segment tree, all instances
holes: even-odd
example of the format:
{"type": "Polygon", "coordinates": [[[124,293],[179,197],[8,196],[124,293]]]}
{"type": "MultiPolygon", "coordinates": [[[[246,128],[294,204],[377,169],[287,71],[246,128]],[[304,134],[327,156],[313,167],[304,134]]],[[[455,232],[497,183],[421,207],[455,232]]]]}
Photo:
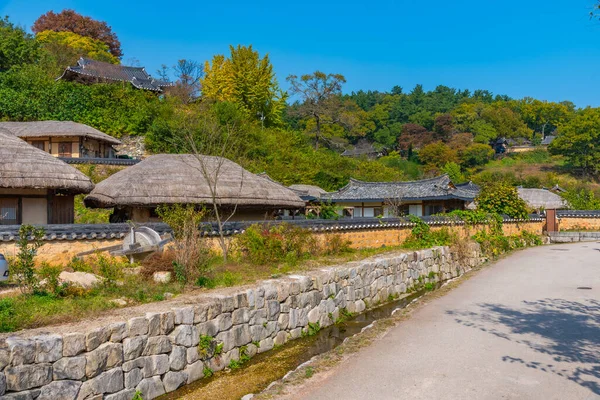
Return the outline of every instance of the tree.
{"type": "Polygon", "coordinates": [[[110,53],[108,46],[104,42],[88,37],[69,32],[42,31],[37,34],[36,39],[55,61],[56,66],[62,69],[69,65],[73,65],[78,58],[85,57],[100,61],[118,64],[120,60],[110,53]]]}
{"type": "Polygon", "coordinates": [[[187,103],[196,99],[200,96],[201,86],[201,79],[203,75],[203,68],[201,64],[193,60],[179,59],[176,65],[175,65],[170,68],[163,64],[157,72],[158,76],[164,81],[171,82],[171,71],[176,77],[175,86],[168,89],[169,95],[175,96],[185,103],[187,103]]]}
{"type": "Polygon", "coordinates": [[[524,98],[523,100],[517,101],[513,101],[514,107],[519,113],[523,119],[532,130],[540,134],[542,138],[549,134],[561,124],[563,124],[570,118],[572,111],[567,105],[559,103],[550,102],[529,98],[524,98]]]}
{"type": "Polygon", "coordinates": [[[475,201],[479,210],[494,214],[506,215],[511,218],[524,219],[528,219],[528,208],[526,203],[519,196],[516,188],[505,182],[501,181],[494,181],[483,185],[479,194],[475,201]]]}
{"type": "Polygon", "coordinates": [[[446,163],[444,167],[442,168],[442,172],[448,175],[452,182],[456,184],[462,183],[466,181],[466,179],[461,170],[460,165],[454,162],[448,162],[450,163],[446,163]]]}
{"type": "Polygon", "coordinates": [[[34,63],[38,60],[40,55],[38,43],[33,36],[25,32],[25,30],[12,24],[6,16],[4,19],[0,19],[0,72],[5,71],[14,66],[25,64],[30,64],[34,63]]]}
{"type": "Polygon", "coordinates": [[[430,168],[440,169],[448,163],[452,162],[456,163],[458,159],[456,151],[452,149],[447,145],[441,141],[437,141],[421,148],[419,152],[419,160],[430,168]]]}
{"type": "Polygon", "coordinates": [[[461,164],[465,167],[473,167],[487,164],[491,160],[493,159],[495,153],[493,149],[487,144],[475,143],[462,150],[460,156],[461,160],[461,164]]]}
{"type": "Polygon", "coordinates": [[[420,125],[411,123],[407,123],[402,126],[401,134],[398,139],[398,145],[400,149],[405,151],[409,149],[418,149],[434,141],[433,137],[433,133],[428,131],[427,129],[420,125]]]}
{"type": "Polygon", "coordinates": [[[117,36],[106,22],[95,20],[90,17],[81,15],[73,10],[66,9],[59,13],[49,12],[39,17],[33,24],[32,29],[33,33],[39,33],[44,31],[71,32],[83,36],[98,40],[106,44],[109,48],[111,54],[120,59],[123,55],[120,43],[117,36]]]}
{"type": "Polygon", "coordinates": [[[453,117],[449,114],[439,114],[435,119],[433,129],[436,140],[441,140],[445,142],[449,141],[452,136],[455,132],[455,129],[453,125],[453,117]]]}
{"type": "Polygon", "coordinates": [[[204,75],[200,82],[202,87],[202,96],[206,98],[221,101],[235,103],[241,106],[251,118],[260,120],[265,125],[279,125],[282,121],[282,113],[285,107],[286,95],[279,87],[268,54],[261,58],[258,52],[253,50],[251,45],[247,47],[238,45],[237,47],[230,46],[230,57],[226,59],[225,55],[215,55],[211,62],[205,62],[204,75]]]}
{"type": "Polygon", "coordinates": [[[584,175],[600,173],[600,108],[588,108],[580,111],[567,123],[559,127],[560,131],[559,135],[549,146],[549,151],[553,154],[557,154],[565,156],[570,164],[581,169],[584,175]]]}
{"type": "Polygon", "coordinates": [[[340,74],[327,74],[320,71],[316,71],[311,74],[306,74],[299,77],[295,75],[289,75],[286,80],[291,84],[290,91],[292,95],[299,95],[303,101],[298,108],[298,112],[301,116],[313,119],[315,124],[315,148],[318,149],[321,138],[321,133],[322,125],[327,124],[335,124],[340,122],[340,112],[342,108],[342,103],[340,98],[342,86],[346,81],[345,77],[340,74]]]}

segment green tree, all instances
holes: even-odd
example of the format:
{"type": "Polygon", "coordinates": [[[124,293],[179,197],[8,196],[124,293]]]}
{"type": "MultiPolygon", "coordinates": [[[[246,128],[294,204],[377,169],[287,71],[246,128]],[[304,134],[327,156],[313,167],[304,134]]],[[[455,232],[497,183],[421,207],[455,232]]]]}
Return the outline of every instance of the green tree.
{"type": "Polygon", "coordinates": [[[501,181],[495,181],[482,186],[481,191],[476,199],[477,209],[488,213],[506,215],[511,218],[524,219],[528,219],[528,208],[525,202],[519,196],[516,188],[505,182],[501,181]]]}
{"type": "Polygon", "coordinates": [[[473,167],[487,164],[491,160],[493,159],[495,152],[489,145],[485,144],[475,143],[465,148],[461,153],[461,164],[465,167],[473,167]]]}
{"type": "Polygon", "coordinates": [[[461,166],[454,162],[449,162],[442,168],[442,172],[448,175],[452,182],[456,184],[462,183],[466,181],[466,179],[461,170],[461,166]]]}
{"type": "Polygon", "coordinates": [[[560,135],[549,145],[549,150],[551,154],[559,154],[565,156],[570,164],[575,167],[580,168],[584,175],[591,174],[598,174],[600,171],[600,108],[587,108],[578,112],[569,122],[564,125],[560,126],[560,135]]]}
{"type": "Polygon", "coordinates": [[[8,16],[0,20],[0,72],[5,71],[14,66],[25,64],[31,64],[36,62],[39,58],[40,54],[39,49],[39,45],[33,36],[25,32],[25,30],[16,26],[8,20],[8,16]]]}
{"type": "Polygon", "coordinates": [[[258,52],[254,50],[251,45],[247,47],[239,45],[235,47],[230,45],[230,54],[228,58],[223,55],[215,55],[211,62],[205,62],[204,76],[201,80],[202,92],[203,97],[218,101],[235,103],[241,106],[247,113],[250,118],[261,121],[268,126],[281,124],[287,95],[280,89],[268,55],[261,58],[258,52]]]}
{"type": "Polygon", "coordinates": [[[320,141],[322,138],[322,126],[329,124],[336,124],[340,122],[340,115],[343,108],[343,104],[341,98],[341,92],[342,86],[346,81],[345,77],[340,74],[327,74],[320,71],[316,71],[311,74],[306,74],[299,77],[295,75],[288,75],[287,80],[290,84],[290,92],[295,95],[299,95],[302,101],[297,110],[298,115],[304,118],[309,118],[314,121],[315,141],[315,149],[319,148],[320,141]]]}
{"type": "Polygon", "coordinates": [[[419,154],[419,160],[430,168],[440,169],[449,163],[456,163],[458,159],[456,151],[452,149],[447,145],[440,141],[438,141],[427,145],[420,149],[419,154]]]}

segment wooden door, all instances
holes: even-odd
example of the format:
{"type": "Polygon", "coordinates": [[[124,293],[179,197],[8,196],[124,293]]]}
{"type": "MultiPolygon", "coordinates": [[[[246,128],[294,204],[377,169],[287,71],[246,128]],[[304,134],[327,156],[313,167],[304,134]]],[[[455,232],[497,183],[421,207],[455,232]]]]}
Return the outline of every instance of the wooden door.
{"type": "Polygon", "coordinates": [[[61,196],[57,195],[52,198],[52,205],[51,218],[49,222],[51,224],[70,224],[74,223],[74,196],[70,195],[61,196]]]}
{"type": "Polygon", "coordinates": [[[59,143],[58,144],[58,149],[59,157],[72,157],[72,144],[69,142],[61,142],[59,143]]]}
{"type": "Polygon", "coordinates": [[[558,230],[558,226],[556,216],[556,210],[554,209],[550,209],[546,210],[546,228],[547,232],[557,232],[558,230]]]}

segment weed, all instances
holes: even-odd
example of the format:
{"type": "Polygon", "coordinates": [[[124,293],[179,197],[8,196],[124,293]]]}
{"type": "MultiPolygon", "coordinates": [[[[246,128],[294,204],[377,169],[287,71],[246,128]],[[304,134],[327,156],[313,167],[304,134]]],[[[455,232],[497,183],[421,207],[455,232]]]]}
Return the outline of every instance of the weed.
{"type": "Polygon", "coordinates": [[[133,400],[143,400],[142,392],[138,390],[137,389],[132,399],[133,400]]]}
{"type": "Polygon", "coordinates": [[[307,367],[305,370],[305,377],[307,378],[311,378],[314,374],[314,368],[312,367],[307,367]]]}
{"type": "Polygon", "coordinates": [[[256,341],[253,341],[252,344],[254,345],[258,348],[260,348],[260,342],[256,341]]]}
{"type": "Polygon", "coordinates": [[[214,372],[212,369],[206,366],[205,366],[203,370],[203,374],[204,378],[211,378],[209,377],[213,376],[214,372]]]}
{"type": "Polygon", "coordinates": [[[198,354],[201,359],[208,359],[211,355],[216,353],[216,349],[218,346],[215,339],[211,336],[205,335],[200,335],[198,347],[198,354]]]}
{"type": "Polygon", "coordinates": [[[240,350],[240,362],[243,363],[244,363],[250,360],[250,356],[248,354],[248,350],[247,346],[241,346],[239,352],[240,350]]]}
{"type": "Polygon", "coordinates": [[[214,355],[217,356],[221,355],[223,353],[223,349],[224,345],[223,343],[218,343],[220,344],[217,344],[214,351],[214,355]]]}
{"type": "Polygon", "coordinates": [[[239,360],[232,359],[229,364],[229,368],[233,370],[240,368],[242,366],[242,362],[238,361],[239,360]]]}

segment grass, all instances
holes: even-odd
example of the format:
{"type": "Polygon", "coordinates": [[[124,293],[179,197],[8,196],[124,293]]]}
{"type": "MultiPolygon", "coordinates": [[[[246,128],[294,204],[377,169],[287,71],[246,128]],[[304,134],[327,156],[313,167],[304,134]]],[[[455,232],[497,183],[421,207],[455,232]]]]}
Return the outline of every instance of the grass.
{"type": "Polygon", "coordinates": [[[102,286],[86,291],[82,290],[75,294],[71,294],[64,297],[58,297],[43,293],[0,298],[0,332],[9,332],[21,329],[35,328],[52,324],[67,323],[96,316],[105,311],[120,307],[110,300],[125,299],[129,306],[163,300],[165,291],[176,294],[180,292],[180,286],[173,284],[158,284],[148,285],[141,277],[131,276],[125,279],[122,285],[114,287],[106,287],[102,286]]]}

